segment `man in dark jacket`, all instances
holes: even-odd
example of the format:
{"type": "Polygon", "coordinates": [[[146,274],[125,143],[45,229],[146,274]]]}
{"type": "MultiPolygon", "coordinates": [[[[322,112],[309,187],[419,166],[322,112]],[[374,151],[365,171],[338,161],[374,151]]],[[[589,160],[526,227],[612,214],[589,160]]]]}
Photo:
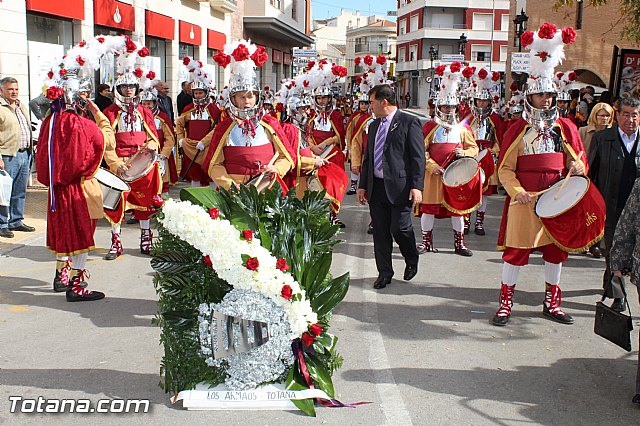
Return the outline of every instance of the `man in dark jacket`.
{"type": "Polygon", "coordinates": [[[103,111],[109,106],[113,103],[110,94],[111,90],[109,85],[105,84],[100,84],[97,88],[97,92],[95,100],[95,104],[99,107],[100,111],[103,111]]]}
{"type": "Polygon", "coordinates": [[[168,83],[163,80],[156,85],[156,89],[158,94],[157,96],[160,109],[162,111],[170,118],[172,125],[175,121],[174,116],[174,112],[171,98],[169,97],[169,93],[170,89],[168,83]]]}
{"type": "Polygon", "coordinates": [[[360,204],[364,204],[368,194],[370,212],[374,227],[373,235],[375,260],[379,275],[373,285],[374,289],[381,289],[390,283],[394,273],[392,263],[392,246],[394,238],[405,260],[404,280],[408,281],[417,274],[419,256],[415,243],[415,237],[412,225],[412,209],[421,202],[425,170],[425,150],[423,136],[419,120],[413,116],[397,109],[395,92],[390,85],[382,84],[373,87],[368,93],[372,112],[377,118],[370,126],[366,151],[364,155],[357,197],[360,204]]]}
{"type": "Polygon", "coordinates": [[[177,99],[177,104],[178,116],[182,114],[186,106],[193,102],[193,98],[190,92],[191,91],[189,82],[183,81],[181,84],[182,91],[178,94],[177,99]]]}
{"type": "Polygon", "coordinates": [[[606,221],[604,239],[606,255],[606,268],[603,278],[604,295],[609,298],[614,298],[613,309],[624,312],[625,307],[622,290],[611,285],[610,252],[615,228],[628,198],[636,178],[639,174],[640,160],[638,149],[638,143],[640,119],[640,100],[626,98],[621,100],[621,109],[617,117],[617,124],[610,128],[595,133],[590,147],[589,158],[590,169],[589,176],[603,196],[606,206],[606,221]]]}

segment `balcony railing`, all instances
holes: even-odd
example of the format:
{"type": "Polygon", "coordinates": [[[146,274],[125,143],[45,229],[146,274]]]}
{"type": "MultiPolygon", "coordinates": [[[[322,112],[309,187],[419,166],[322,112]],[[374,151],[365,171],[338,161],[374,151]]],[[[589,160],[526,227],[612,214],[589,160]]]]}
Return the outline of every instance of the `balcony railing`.
{"type": "Polygon", "coordinates": [[[237,0],[209,0],[210,5],[214,9],[224,13],[234,13],[237,9],[237,0]]]}
{"type": "Polygon", "coordinates": [[[380,43],[370,42],[372,43],[355,44],[355,54],[362,53],[379,53],[386,54],[390,49],[389,45],[384,43],[380,43]]]}

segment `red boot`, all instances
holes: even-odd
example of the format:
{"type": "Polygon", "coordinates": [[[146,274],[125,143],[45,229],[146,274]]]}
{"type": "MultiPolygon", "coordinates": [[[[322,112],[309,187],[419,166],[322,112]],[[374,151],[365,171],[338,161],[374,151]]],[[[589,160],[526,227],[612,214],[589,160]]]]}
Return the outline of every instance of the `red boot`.
{"type": "Polygon", "coordinates": [[[500,300],[500,308],[494,316],[492,322],[495,326],[504,326],[508,323],[511,313],[513,302],[513,296],[515,289],[515,285],[509,286],[501,283],[500,300]]]}
{"type": "Polygon", "coordinates": [[[101,299],[105,297],[104,293],[97,291],[89,291],[84,288],[88,284],[83,280],[90,277],[87,270],[73,270],[70,284],[66,294],[66,298],[68,302],[92,301],[101,299]]]}
{"type": "Polygon", "coordinates": [[[105,260],[113,260],[122,255],[123,249],[120,237],[120,233],[112,232],[112,239],[111,246],[108,253],[104,257],[105,260]]]}
{"type": "Polygon", "coordinates": [[[470,249],[466,247],[464,239],[464,233],[460,232],[454,231],[454,245],[455,253],[462,256],[467,257],[471,257],[473,254],[470,249]]]}
{"type": "Polygon", "coordinates": [[[545,299],[543,305],[543,314],[552,319],[563,324],[573,324],[574,320],[571,316],[565,313],[560,307],[562,300],[562,292],[559,285],[551,285],[546,283],[545,299]]]}
{"type": "Polygon", "coordinates": [[[474,233],[477,235],[485,235],[485,230],[483,226],[485,216],[485,212],[478,212],[480,211],[476,212],[476,218],[474,226],[474,233]]]}
{"type": "Polygon", "coordinates": [[[434,248],[433,239],[433,235],[432,230],[428,231],[423,231],[422,236],[423,234],[423,239],[421,243],[417,244],[416,248],[417,248],[419,255],[428,252],[437,252],[438,250],[434,248]]]}
{"type": "Polygon", "coordinates": [[[152,233],[151,229],[141,229],[141,236],[140,251],[141,253],[146,255],[150,255],[150,251],[152,246],[153,233],[152,233]]]}

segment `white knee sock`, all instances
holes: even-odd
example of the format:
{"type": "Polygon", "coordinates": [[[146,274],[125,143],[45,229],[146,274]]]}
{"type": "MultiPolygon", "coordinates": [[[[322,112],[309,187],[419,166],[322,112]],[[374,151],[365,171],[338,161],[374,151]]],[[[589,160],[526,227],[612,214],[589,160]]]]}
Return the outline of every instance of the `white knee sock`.
{"type": "Polygon", "coordinates": [[[554,285],[558,285],[560,281],[561,272],[562,268],[562,263],[556,264],[545,261],[545,282],[554,285]]]}
{"type": "Polygon", "coordinates": [[[121,230],[120,224],[114,225],[113,223],[112,225],[111,232],[114,233],[119,234],[121,230]]]}
{"type": "Polygon", "coordinates": [[[427,214],[423,213],[421,217],[421,226],[422,232],[432,231],[435,221],[435,216],[431,214],[427,214]]]}
{"type": "Polygon", "coordinates": [[[139,220],[140,229],[146,230],[150,229],[150,220],[148,219],[146,220],[139,220]]]}
{"type": "Polygon", "coordinates": [[[502,283],[509,286],[515,285],[517,281],[519,272],[521,267],[504,262],[502,272],[502,283]]]}
{"type": "Polygon", "coordinates": [[[56,260],[60,262],[66,262],[69,258],[69,256],[56,256],[56,260]]]}
{"type": "Polygon", "coordinates": [[[351,172],[351,181],[358,181],[360,176],[359,174],[354,174],[356,173],[351,172]]]}
{"type": "Polygon", "coordinates": [[[453,230],[457,232],[463,232],[464,226],[464,217],[462,216],[454,216],[456,217],[451,217],[451,222],[453,230]]]}
{"type": "Polygon", "coordinates": [[[482,203],[478,211],[481,212],[486,212],[487,204],[487,198],[489,198],[485,195],[483,195],[482,198],[482,203]]]}
{"type": "Polygon", "coordinates": [[[79,270],[83,270],[85,266],[86,262],[88,258],[88,253],[84,253],[80,254],[71,256],[72,261],[73,269],[79,270]]]}
{"type": "Polygon", "coordinates": [[[213,189],[217,189],[217,187],[218,187],[216,183],[212,181],[212,182],[209,183],[209,186],[213,189]]]}
{"type": "Polygon", "coordinates": [[[200,187],[200,183],[199,181],[191,180],[191,185],[189,185],[193,188],[196,187],[200,187]]]}

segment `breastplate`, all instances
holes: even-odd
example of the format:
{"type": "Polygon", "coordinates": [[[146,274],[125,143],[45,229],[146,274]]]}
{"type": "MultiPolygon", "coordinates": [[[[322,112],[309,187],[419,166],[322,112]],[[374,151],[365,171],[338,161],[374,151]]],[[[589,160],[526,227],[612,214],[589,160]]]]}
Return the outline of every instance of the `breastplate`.
{"type": "Polygon", "coordinates": [[[529,127],[523,136],[524,144],[524,155],[538,154],[563,152],[562,145],[562,140],[559,133],[559,130],[546,128],[540,130],[534,127],[529,127]]]}
{"type": "Polygon", "coordinates": [[[434,133],[434,137],[432,143],[457,143],[461,142],[461,132],[462,128],[460,126],[456,126],[449,128],[442,126],[438,126],[434,133]]]}

